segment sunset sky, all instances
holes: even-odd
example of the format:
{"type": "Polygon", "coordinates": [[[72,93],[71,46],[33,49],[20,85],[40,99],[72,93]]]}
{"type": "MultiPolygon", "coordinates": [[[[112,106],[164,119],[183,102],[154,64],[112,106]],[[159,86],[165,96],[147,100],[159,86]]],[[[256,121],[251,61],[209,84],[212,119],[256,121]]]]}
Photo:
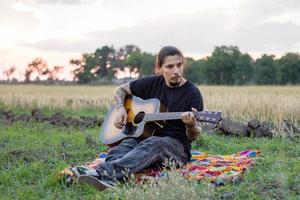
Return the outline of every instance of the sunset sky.
{"type": "MultiPolygon", "coordinates": [[[[50,67],[55,65],[67,66],[71,58],[80,58],[81,53],[92,52],[98,47],[105,45],[113,45],[117,48],[127,44],[135,44],[145,51],[155,53],[164,45],[173,45],[179,47],[187,55],[196,58],[201,58],[210,54],[215,46],[222,45],[238,45],[242,52],[247,52],[255,58],[264,53],[281,55],[287,52],[300,52],[300,0],[294,0],[171,0],[55,0],[2,0],[0,4],[0,79],[3,78],[3,72],[11,66],[16,65],[22,71],[28,63],[37,57],[42,57],[47,61],[50,67]]],[[[22,72],[18,72],[15,76],[21,76],[22,72]]],[[[70,68],[66,68],[66,75],[70,68]]]]}

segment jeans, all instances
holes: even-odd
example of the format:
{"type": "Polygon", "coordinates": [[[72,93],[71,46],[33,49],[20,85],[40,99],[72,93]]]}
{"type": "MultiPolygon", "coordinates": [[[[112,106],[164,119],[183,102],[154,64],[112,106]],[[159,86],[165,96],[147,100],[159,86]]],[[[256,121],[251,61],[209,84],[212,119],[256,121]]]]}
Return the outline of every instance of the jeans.
{"type": "Polygon", "coordinates": [[[99,179],[103,180],[118,181],[123,181],[127,178],[129,174],[138,172],[149,167],[156,165],[162,166],[165,161],[175,162],[177,166],[181,166],[188,162],[190,158],[188,154],[186,153],[184,145],[179,141],[171,137],[162,137],[152,136],[144,140],[141,140],[137,138],[127,138],[122,141],[119,145],[112,148],[108,153],[105,162],[97,166],[96,170],[99,175],[99,179]]]}

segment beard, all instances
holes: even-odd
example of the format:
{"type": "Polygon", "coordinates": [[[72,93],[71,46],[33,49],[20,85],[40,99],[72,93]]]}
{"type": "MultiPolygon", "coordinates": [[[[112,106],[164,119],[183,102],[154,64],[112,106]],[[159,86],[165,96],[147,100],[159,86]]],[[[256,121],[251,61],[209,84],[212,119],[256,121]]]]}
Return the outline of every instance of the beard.
{"type": "Polygon", "coordinates": [[[182,80],[182,79],[183,78],[179,77],[175,79],[175,82],[170,82],[172,81],[169,82],[170,86],[174,87],[172,88],[179,87],[182,80]],[[180,79],[179,80],[179,81],[176,80],[180,79]]]}

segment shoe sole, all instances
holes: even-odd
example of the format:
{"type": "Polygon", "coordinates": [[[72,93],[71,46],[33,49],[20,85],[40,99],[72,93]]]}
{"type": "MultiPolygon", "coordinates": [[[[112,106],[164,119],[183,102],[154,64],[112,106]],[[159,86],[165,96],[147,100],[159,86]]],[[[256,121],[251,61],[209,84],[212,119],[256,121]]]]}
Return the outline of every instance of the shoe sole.
{"type": "Polygon", "coordinates": [[[100,181],[100,180],[95,177],[87,175],[80,175],[77,180],[78,180],[78,183],[83,184],[88,184],[94,186],[97,190],[102,191],[109,187],[110,186],[108,186],[100,181]]]}

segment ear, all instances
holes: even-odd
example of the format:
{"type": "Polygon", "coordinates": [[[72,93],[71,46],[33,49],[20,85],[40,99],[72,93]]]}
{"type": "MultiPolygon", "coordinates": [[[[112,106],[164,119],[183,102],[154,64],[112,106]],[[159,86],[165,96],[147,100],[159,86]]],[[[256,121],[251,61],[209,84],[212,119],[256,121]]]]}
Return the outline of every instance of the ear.
{"type": "Polygon", "coordinates": [[[155,74],[156,74],[160,75],[161,73],[161,67],[156,67],[155,70],[155,74]]]}
{"type": "Polygon", "coordinates": [[[162,71],[162,67],[159,67],[159,72],[161,75],[162,71]]]}

